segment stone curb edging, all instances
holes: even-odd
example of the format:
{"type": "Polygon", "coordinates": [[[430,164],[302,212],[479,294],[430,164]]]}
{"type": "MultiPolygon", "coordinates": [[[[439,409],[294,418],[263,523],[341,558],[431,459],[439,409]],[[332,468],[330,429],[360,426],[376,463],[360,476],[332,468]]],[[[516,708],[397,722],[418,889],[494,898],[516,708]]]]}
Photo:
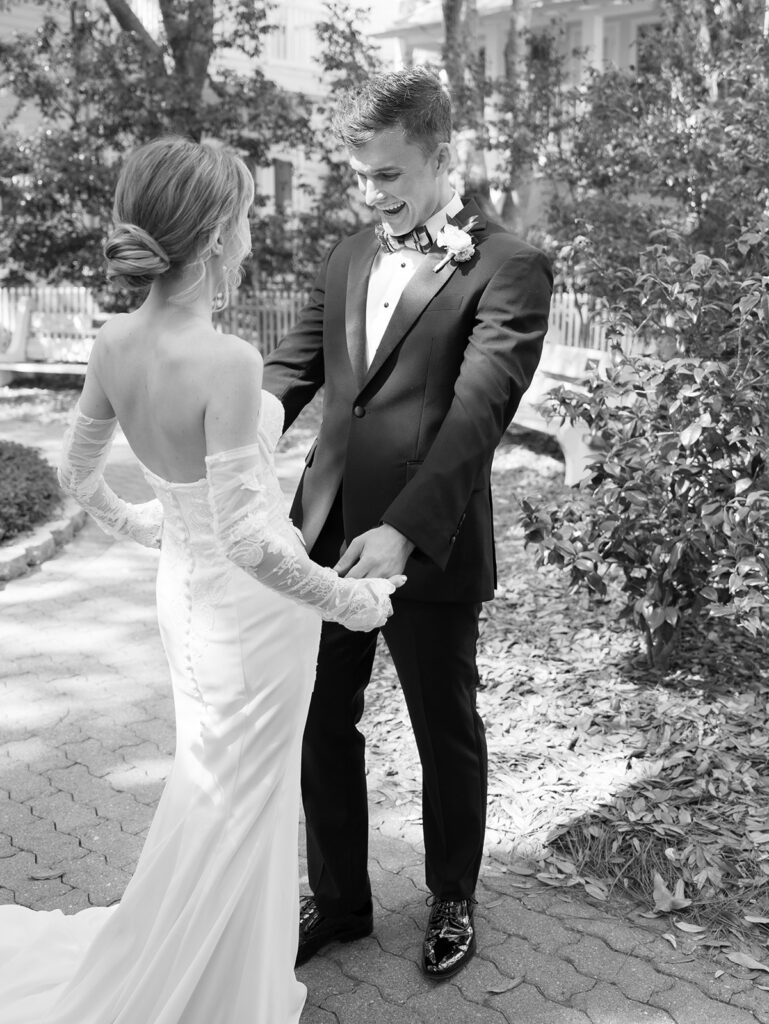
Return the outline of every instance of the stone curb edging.
{"type": "Polygon", "coordinates": [[[60,547],[72,539],[84,526],[88,517],[86,511],[70,499],[65,499],[62,516],[34,529],[29,535],[18,542],[7,547],[0,547],[0,584],[26,574],[34,566],[38,565],[52,557],[60,547]]]}

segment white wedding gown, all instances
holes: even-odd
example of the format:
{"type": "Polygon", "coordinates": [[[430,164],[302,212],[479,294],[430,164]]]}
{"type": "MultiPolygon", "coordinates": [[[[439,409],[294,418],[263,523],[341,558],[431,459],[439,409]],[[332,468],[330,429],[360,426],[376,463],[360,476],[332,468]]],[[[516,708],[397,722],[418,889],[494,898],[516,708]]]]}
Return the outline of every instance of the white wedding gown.
{"type": "Polygon", "coordinates": [[[207,477],[195,483],[170,483],[143,469],[159,500],[138,506],[123,503],[105,485],[101,474],[116,423],[77,415],[66,440],[61,473],[63,481],[109,532],[127,534],[148,545],[163,541],[157,583],[158,618],[172,678],[177,732],[176,757],[135,872],[119,904],[69,915],[0,906],[0,1024],[297,1024],[306,990],[294,977],[298,922],[297,852],[301,737],[313,683],[322,615],[364,629],[379,619],[391,588],[381,581],[345,581],[310,562],[286,516],[272,457],[284,420],[279,400],[264,392],[258,441],[254,445],[207,458],[207,477]]]}

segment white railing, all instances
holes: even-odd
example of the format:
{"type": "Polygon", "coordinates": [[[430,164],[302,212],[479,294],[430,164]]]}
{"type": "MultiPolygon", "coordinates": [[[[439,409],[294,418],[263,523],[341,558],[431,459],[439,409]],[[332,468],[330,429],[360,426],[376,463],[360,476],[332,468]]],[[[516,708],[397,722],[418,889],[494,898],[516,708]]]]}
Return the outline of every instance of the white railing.
{"type": "MultiPolygon", "coordinates": [[[[71,286],[41,286],[35,287],[0,288],[0,361],[37,361],[41,363],[81,363],[86,361],[94,334],[104,318],[88,288],[71,286]]],[[[229,307],[214,317],[219,330],[240,335],[258,346],[265,355],[273,350],[297,319],[308,298],[306,290],[264,289],[255,295],[234,295],[229,307]]],[[[557,291],[552,298],[547,342],[573,347],[609,350],[613,340],[607,336],[601,303],[586,295],[557,291]]],[[[619,340],[629,349],[633,341],[629,334],[619,340]]]]}
{"type": "Polygon", "coordinates": [[[580,348],[588,348],[606,351],[610,350],[613,344],[619,343],[627,353],[636,346],[633,332],[625,330],[617,336],[610,336],[607,331],[606,305],[601,300],[584,293],[556,291],[552,297],[547,338],[546,342],[580,348]]]}
{"type": "Polygon", "coordinates": [[[264,356],[273,351],[281,339],[296,322],[302,308],[308,300],[310,294],[304,290],[264,289],[254,295],[243,296],[235,294],[227,308],[214,316],[215,325],[224,332],[236,334],[257,345],[264,356]]]}
{"type": "Polygon", "coordinates": [[[51,314],[70,314],[94,316],[99,313],[98,306],[89,289],[81,286],[20,286],[0,288],[0,327],[13,332],[16,327],[21,299],[29,299],[31,308],[36,312],[51,314]]]}

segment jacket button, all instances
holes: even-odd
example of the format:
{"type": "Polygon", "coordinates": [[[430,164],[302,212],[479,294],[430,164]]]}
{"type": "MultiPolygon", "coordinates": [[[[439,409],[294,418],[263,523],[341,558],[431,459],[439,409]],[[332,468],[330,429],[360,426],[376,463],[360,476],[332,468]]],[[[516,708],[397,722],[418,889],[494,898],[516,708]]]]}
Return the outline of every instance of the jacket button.
{"type": "Polygon", "coordinates": [[[366,413],[365,407],[359,405],[355,405],[353,409],[353,413],[355,417],[359,418],[363,418],[366,413]]]}

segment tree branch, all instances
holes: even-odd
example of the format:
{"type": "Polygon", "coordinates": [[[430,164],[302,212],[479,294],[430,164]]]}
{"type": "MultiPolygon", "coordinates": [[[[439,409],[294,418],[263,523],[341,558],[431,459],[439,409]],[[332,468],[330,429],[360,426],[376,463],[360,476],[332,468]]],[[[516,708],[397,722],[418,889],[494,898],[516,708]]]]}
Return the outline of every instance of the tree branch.
{"type": "Polygon", "coordinates": [[[163,49],[152,37],[126,0],[106,0],[107,5],[116,21],[123,31],[133,36],[150,59],[165,76],[166,73],[163,58],[163,49]]]}

